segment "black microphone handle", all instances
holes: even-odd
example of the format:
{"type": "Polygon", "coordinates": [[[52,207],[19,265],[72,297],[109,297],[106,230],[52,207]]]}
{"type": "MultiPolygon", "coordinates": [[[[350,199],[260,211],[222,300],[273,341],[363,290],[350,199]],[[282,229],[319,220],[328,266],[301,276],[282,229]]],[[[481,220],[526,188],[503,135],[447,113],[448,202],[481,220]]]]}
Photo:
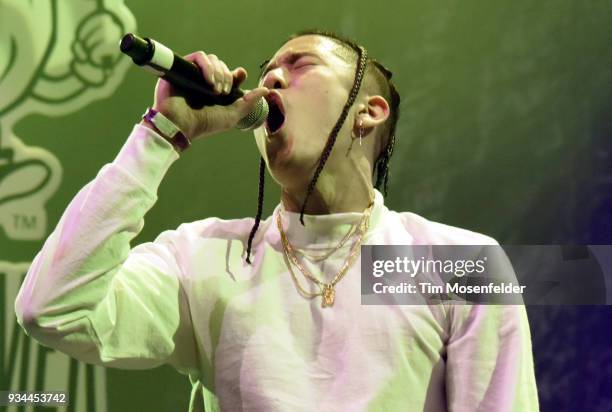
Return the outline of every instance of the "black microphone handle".
{"type": "Polygon", "coordinates": [[[219,105],[226,106],[231,104],[243,96],[245,92],[239,88],[233,86],[229,94],[216,94],[213,87],[206,82],[199,68],[196,64],[186,60],[162,44],[150,38],[141,38],[129,32],[121,39],[120,46],[121,51],[131,57],[135,64],[142,66],[175,86],[193,108],[200,108],[207,105],[219,105]]]}
{"type": "Polygon", "coordinates": [[[187,94],[189,98],[197,104],[198,102],[204,105],[220,105],[225,106],[230,105],[243,96],[246,92],[236,87],[232,87],[231,91],[227,94],[216,94],[213,87],[205,80],[201,71],[195,63],[188,61],[174,53],[174,58],[171,68],[161,77],[180,89],[182,93],[187,94]]]}

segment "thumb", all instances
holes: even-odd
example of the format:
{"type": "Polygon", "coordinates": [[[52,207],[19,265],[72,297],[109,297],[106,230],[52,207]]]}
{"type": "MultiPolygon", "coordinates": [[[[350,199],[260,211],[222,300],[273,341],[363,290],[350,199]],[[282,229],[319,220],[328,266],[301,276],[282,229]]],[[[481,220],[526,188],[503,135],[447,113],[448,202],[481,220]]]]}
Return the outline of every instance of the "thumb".
{"type": "Polygon", "coordinates": [[[249,114],[256,106],[260,99],[268,95],[270,91],[267,87],[259,87],[258,88],[248,91],[239,99],[234,103],[237,113],[241,119],[245,116],[249,114]]]}
{"type": "Polygon", "coordinates": [[[237,88],[246,80],[248,75],[246,70],[242,67],[237,68],[230,73],[232,73],[233,81],[233,88],[237,88]]]}

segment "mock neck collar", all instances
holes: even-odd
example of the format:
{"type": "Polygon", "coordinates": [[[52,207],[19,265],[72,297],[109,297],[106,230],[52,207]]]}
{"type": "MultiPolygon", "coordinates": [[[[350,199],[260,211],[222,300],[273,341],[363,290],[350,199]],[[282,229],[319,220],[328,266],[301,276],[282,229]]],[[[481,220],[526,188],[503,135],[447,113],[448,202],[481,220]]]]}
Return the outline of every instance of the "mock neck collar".
{"type": "MultiPolygon", "coordinates": [[[[344,237],[354,224],[358,224],[363,216],[363,212],[347,212],[322,215],[312,215],[304,214],[304,226],[300,221],[300,213],[287,211],[281,201],[276,207],[273,213],[273,228],[277,230],[276,220],[279,213],[282,209],[281,220],[285,232],[290,242],[295,246],[301,248],[324,248],[336,243],[344,237]]],[[[375,195],[370,218],[369,232],[378,226],[385,207],[383,196],[378,190],[374,189],[375,195]]]]}

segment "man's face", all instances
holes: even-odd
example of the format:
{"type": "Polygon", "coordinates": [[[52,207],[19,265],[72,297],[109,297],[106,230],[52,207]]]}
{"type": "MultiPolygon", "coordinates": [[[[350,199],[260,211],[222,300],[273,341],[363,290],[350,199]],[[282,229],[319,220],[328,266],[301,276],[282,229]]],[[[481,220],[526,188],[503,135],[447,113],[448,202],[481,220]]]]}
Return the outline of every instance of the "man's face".
{"type": "MultiPolygon", "coordinates": [[[[258,147],[266,160],[272,175],[280,184],[286,187],[300,186],[309,182],[328,137],[346,102],[354,79],[354,64],[350,64],[336,54],[341,47],[331,39],[316,35],[307,35],[293,39],[286,43],[277,51],[265,68],[259,83],[272,91],[267,98],[271,109],[270,115],[266,124],[254,131],[258,147]]],[[[344,146],[344,141],[352,128],[351,116],[349,116],[338,135],[336,146],[344,146]]],[[[341,151],[340,147],[333,151],[341,151]]]]}

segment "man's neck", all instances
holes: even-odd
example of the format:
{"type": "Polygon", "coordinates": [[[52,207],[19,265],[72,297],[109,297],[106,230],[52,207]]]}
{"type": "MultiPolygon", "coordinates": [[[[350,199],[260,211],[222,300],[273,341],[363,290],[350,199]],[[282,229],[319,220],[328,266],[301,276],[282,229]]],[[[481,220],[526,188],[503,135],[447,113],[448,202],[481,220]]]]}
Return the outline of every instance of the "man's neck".
{"type": "MultiPolygon", "coordinates": [[[[363,212],[374,199],[374,191],[371,184],[368,189],[357,188],[349,184],[345,185],[339,185],[336,183],[332,189],[325,189],[325,185],[316,185],[324,187],[322,190],[315,188],[308,200],[308,204],[306,205],[305,214],[314,215],[320,215],[337,213],[356,212],[363,212]]],[[[282,188],[281,195],[281,199],[286,210],[297,213],[301,211],[306,194],[306,190],[290,190],[286,188],[282,188]]]]}
{"type": "MultiPolygon", "coordinates": [[[[375,194],[372,182],[372,170],[371,163],[363,156],[358,156],[350,151],[347,156],[340,162],[333,163],[326,165],[326,169],[322,172],[308,201],[304,213],[311,215],[321,215],[337,213],[362,212],[375,200],[375,194]]],[[[291,187],[282,186],[281,191],[281,200],[286,210],[297,213],[301,212],[310,180],[291,187]]]]}

